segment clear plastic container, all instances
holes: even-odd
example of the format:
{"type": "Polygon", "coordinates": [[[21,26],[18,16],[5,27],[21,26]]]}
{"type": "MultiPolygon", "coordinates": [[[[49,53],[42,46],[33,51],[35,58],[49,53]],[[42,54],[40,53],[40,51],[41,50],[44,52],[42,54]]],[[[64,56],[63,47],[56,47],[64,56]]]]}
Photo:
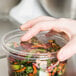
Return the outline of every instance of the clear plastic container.
{"type": "MultiPolygon", "coordinates": [[[[43,76],[41,75],[46,76],[62,76],[64,74],[66,62],[67,61],[61,62],[58,61],[56,56],[57,52],[43,53],[39,54],[41,53],[35,53],[37,52],[33,53],[35,52],[32,53],[24,51],[21,51],[22,48],[17,48],[19,49],[13,48],[15,47],[11,45],[14,44],[19,46],[20,44],[20,37],[24,34],[26,33],[22,31],[21,32],[19,29],[12,31],[4,35],[3,39],[2,40],[2,46],[6,53],[8,59],[9,75],[10,76],[43,76]]],[[[57,44],[61,47],[65,45],[67,41],[63,38],[60,36],[55,35],[51,37],[46,37],[45,34],[47,33],[42,32],[40,33],[36,36],[40,42],[44,43],[48,43],[46,42],[50,39],[51,40],[55,40],[57,44]]]]}

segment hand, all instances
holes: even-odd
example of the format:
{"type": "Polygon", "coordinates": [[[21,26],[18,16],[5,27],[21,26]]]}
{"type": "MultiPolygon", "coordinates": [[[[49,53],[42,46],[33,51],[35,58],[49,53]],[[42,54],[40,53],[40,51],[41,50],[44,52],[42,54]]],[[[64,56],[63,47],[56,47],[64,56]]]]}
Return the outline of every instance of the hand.
{"type": "Polygon", "coordinates": [[[23,41],[27,41],[28,40],[37,34],[41,31],[45,31],[52,30],[59,32],[64,32],[68,35],[69,39],[69,42],[62,48],[60,50],[57,56],[59,61],[63,61],[69,58],[75,54],[76,52],[76,21],[71,19],[63,19],[65,18],[56,19],[51,17],[43,16],[44,17],[39,17],[35,19],[31,20],[27,22],[19,28],[21,28],[21,30],[25,30],[29,29],[25,35],[21,37],[22,42],[23,41]]]}

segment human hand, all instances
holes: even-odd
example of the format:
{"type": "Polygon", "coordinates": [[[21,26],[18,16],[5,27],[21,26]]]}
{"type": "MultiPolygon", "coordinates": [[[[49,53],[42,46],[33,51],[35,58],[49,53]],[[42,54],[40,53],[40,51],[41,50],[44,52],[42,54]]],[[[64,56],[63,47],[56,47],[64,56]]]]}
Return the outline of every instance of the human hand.
{"type": "Polygon", "coordinates": [[[57,56],[59,61],[63,61],[69,58],[75,54],[76,52],[76,21],[71,19],[63,19],[65,18],[56,19],[51,17],[44,16],[40,17],[39,17],[35,19],[31,20],[27,22],[19,28],[22,28],[20,29],[24,31],[25,30],[29,29],[25,35],[21,37],[22,42],[23,41],[27,41],[28,40],[37,34],[41,31],[44,31],[53,30],[57,32],[62,32],[66,33],[69,38],[69,42],[62,48],[60,50],[57,56]]]}

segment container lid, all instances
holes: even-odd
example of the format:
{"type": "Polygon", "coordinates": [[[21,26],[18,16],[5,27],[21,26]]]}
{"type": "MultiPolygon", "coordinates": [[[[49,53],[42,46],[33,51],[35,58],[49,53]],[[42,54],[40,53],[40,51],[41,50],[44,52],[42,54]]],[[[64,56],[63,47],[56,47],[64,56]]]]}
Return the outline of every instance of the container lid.
{"type": "Polygon", "coordinates": [[[51,54],[56,53],[56,49],[57,50],[61,49],[59,48],[65,45],[64,44],[66,43],[66,40],[64,38],[57,36],[47,37],[45,34],[47,33],[42,32],[38,34],[38,35],[31,39],[25,42],[21,42],[20,39],[22,35],[26,33],[27,32],[20,31],[22,30],[17,29],[17,30],[12,31],[8,33],[3,36],[2,41],[3,49],[10,53],[17,55],[22,55],[23,56],[31,54],[38,55],[36,56],[41,55],[42,57],[42,55],[46,56],[46,55],[50,54],[51,57],[51,54]]]}

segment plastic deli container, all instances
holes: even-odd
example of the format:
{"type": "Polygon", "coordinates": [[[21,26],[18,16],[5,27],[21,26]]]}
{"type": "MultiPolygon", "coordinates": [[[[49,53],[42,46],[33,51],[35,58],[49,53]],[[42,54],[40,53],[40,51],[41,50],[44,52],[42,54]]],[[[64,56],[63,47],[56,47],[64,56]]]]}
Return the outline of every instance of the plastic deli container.
{"type": "Polygon", "coordinates": [[[5,50],[8,60],[8,65],[9,71],[8,69],[9,76],[62,76],[64,74],[66,62],[67,61],[61,62],[58,61],[56,56],[58,51],[61,47],[65,45],[66,41],[65,39],[60,36],[58,36],[56,35],[47,37],[46,33],[42,32],[38,34],[38,35],[26,42],[22,42],[20,41],[20,37],[24,34],[26,33],[22,31],[21,32],[18,28],[17,30],[12,31],[4,35],[3,39],[2,40],[3,45],[2,43],[3,50],[5,50]]]}

